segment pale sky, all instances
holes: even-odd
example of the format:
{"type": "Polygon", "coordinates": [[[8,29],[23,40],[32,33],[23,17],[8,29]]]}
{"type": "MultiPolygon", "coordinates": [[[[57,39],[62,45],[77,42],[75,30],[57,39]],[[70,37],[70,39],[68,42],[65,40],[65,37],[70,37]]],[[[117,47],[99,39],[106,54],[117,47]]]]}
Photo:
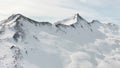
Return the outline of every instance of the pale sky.
{"type": "Polygon", "coordinates": [[[102,22],[118,22],[119,24],[120,18],[120,0],[0,0],[0,20],[2,20],[8,17],[12,14],[14,14],[19,13],[36,20],[39,21],[48,21],[53,22],[69,17],[74,15],[74,14],[78,13],[84,18],[89,21],[92,21],[93,19],[97,20],[96,19],[102,22]]]}

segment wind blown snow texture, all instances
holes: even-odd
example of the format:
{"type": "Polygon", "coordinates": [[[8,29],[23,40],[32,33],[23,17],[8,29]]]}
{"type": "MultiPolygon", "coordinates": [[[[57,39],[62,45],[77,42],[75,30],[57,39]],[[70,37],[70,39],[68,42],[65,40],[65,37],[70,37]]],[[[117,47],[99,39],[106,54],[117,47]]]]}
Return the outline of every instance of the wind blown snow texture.
{"type": "Polygon", "coordinates": [[[119,25],[110,23],[106,24],[101,23],[96,20],[91,21],[93,22],[88,22],[84,19],[78,14],[74,16],[64,20],[56,22],[57,23],[52,24],[48,22],[38,22],[30,19],[20,14],[16,14],[11,16],[7,19],[3,21],[1,21],[0,28],[0,68],[119,68],[120,66],[120,32],[119,25]]]}

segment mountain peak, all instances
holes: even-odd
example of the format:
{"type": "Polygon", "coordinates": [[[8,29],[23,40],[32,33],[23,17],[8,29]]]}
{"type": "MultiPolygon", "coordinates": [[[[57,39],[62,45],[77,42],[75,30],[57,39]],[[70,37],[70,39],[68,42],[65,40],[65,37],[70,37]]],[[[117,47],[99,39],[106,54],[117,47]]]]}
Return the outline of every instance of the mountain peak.
{"type": "Polygon", "coordinates": [[[76,18],[83,19],[83,20],[85,19],[81,17],[79,13],[75,14],[76,18]]]}
{"type": "Polygon", "coordinates": [[[21,14],[14,14],[11,16],[24,16],[21,14]]]}
{"type": "Polygon", "coordinates": [[[15,21],[21,18],[25,18],[26,17],[21,14],[13,14],[5,20],[4,19],[4,23],[10,22],[11,21],[15,21]]]}
{"type": "Polygon", "coordinates": [[[73,16],[69,18],[67,18],[63,20],[56,22],[56,24],[57,24],[70,25],[77,23],[81,20],[86,20],[80,16],[78,12],[77,14],[76,14],[73,16]]]}

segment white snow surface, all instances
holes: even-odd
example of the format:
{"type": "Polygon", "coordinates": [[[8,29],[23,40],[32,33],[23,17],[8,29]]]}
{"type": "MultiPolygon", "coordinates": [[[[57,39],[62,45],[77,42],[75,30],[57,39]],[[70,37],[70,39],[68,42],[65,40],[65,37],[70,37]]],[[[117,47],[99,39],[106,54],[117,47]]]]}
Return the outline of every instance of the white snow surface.
{"type": "Polygon", "coordinates": [[[67,19],[67,21],[60,21],[56,24],[62,24],[62,26],[58,27],[55,26],[55,24],[50,25],[48,24],[39,24],[41,23],[40,21],[38,25],[34,22],[29,21],[29,19],[19,14],[11,16],[14,19],[10,19],[4,22],[0,25],[1,30],[0,33],[0,68],[120,68],[120,32],[119,25],[113,24],[112,23],[106,24],[101,23],[97,21],[89,22],[86,21],[78,16],[73,19],[67,19]],[[17,38],[13,38],[16,33],[20,34],[20,35],[15,37],[17,38]],[[74,27],[71,26],[73,23],[74,27]]]}

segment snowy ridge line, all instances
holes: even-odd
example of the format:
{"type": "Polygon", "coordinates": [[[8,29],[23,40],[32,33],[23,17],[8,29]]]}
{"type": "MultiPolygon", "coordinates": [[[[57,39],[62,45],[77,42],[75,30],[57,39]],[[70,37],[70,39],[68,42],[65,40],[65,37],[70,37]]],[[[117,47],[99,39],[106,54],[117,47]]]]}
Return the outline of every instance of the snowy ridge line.
{"type": "MultiPolygon", "coordinates": [[[[39,22],[31,19],[21,14],[14,14],[9,17],[8,18],[8,19],[2,21],[2,24],[1,22],[0,26],[6,25],[4,24],[9,25],[13,23],[17,21],[20,21],[18,20],[22,18],[26,20],[27,20],[31,23],[34,23],[36,25],[41,25],[39,24],[46,25],[47,25],[59,27],[71,27],[75,28],[75,24],[76,25],[81,23],[81,21],[84,21],[88,24],[86,25],[90,25],[97,21],[98,20],[93,20],[92,22],[88,22],[78,14],[76,14],[73,16],[69,18],[65,19],[64,20],[53,23],[47,22],[39,22]],[[12,23],[10,23],[11,21],[12,23]],[[9,22],[9,23],[8,24],[8,22],[9,22]]],[[[83,27],[82,24],[81,27],[83,27]]],[[[100,22],[99,21],[99,23],[100,23],[100,22]]]]}
{"type": "Polygon", "coordinates": [[[39,24],[40,23],[45,24],[49,23],[47,24],[52,24],[48,22],[39,22],[31,19],[21,14],[15,14],[11,15],[10,17],[7,17],[9,18],[3,21],[2,22],[0,25],[4,24],[11,21],[14,22],[15,22],[22,18],[27,20],[31,23],[39,24]]]}

